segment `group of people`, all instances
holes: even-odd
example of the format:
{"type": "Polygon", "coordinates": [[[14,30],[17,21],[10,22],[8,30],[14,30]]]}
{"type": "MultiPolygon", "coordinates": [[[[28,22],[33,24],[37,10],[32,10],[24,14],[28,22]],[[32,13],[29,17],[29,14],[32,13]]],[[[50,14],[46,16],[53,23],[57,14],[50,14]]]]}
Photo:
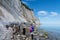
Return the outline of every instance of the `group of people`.
{"type": "MultiPolygon", "coordinates": [[[[12,25],[13,24],[10,25],[6,25],[7,33],[6,32],[7,37],[6,35],[5,40],[17,40],[17,37],[16,37],[19,33],[19,36],[21,32],[22,35],[27,35],[26,32],[27,34],[26,28],[28,27],[24,27],[20,25],[14,25],[16,24],[12,25]],[[22,27],[22,28],[21,29],[21,27],[22,27]]],[[[31,23],[31,27],[30,25],[28,32],[29,30],[29,33],[32,33],[34,31],[34,27],[31,23]]],[[[33,38],[33,33],[31,36],[32,40],[33,38]]],[[[24,23],[23,23],[24,25],[26,24],[24,23]]]]}

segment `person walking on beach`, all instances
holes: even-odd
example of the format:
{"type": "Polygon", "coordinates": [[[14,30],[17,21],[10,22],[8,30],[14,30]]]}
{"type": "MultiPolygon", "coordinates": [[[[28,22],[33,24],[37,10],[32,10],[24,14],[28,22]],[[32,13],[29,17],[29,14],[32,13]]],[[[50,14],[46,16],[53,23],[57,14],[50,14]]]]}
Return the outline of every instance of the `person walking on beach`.
{"type": "Polygon", "coordinates": [[[22,39],[25,40],[26,40],[27,36],[27,28],[24,22],[22,25],[22,39]]]}
{"type": "Polygon", "coordinates": [[[26,35],[26,28],[24,26],[23,31],[23,35],[26,35]]]}
{"type": "Polygon", "coordinates": [[[31,35],[31,40],[33,40],[34,36],[33,33],[34,35],[33,31],[34,33],[34,27],[31,23],[30,31],[31,35]]]}
{"type": "Polygon", "coordinates": [[[34,34],[33,36],[34,33],[32,31],[31,36],[31,40],[35,39],[34,38],[34,34]]]}

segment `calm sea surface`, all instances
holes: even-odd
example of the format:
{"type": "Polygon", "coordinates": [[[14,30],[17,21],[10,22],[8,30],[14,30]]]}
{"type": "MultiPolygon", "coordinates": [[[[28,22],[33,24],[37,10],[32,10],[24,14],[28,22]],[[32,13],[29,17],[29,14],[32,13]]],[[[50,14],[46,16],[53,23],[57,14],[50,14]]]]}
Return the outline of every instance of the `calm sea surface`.
{"type": "Polygon", "coordinates": [[[39,27],[47,31],[53,32],[60,33],[60,26],[43,26],[39,27]]]}
{"type": "Polygon", "coordinates": [[[42,29],[47,32],[51,34],[54,34],[52,35],[60,38],[60,26],[40,26],[39,28],[38,26],[39,32],[41,28],[42,29]]]}

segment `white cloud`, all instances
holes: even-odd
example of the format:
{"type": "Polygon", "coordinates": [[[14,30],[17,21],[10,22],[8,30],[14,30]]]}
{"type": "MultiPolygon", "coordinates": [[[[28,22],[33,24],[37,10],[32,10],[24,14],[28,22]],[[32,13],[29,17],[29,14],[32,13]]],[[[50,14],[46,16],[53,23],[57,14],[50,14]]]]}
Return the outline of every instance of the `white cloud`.
{"type": "Polygon", "coordinates": [[[46,16],[48,12],[46,11],[38,11],[38,15],[41,16],[46,16]]]}
{"type": "Polygon", "coordinates": [[[49,16],[57,16],[59,14],[56,12],[49,12],[52,14],[49,16]]]}
{"type": "Polygon", "coordinates": [[[52,10],[52,12],[44,11],[38,11],[38,16],[48,16],[53,17],[58,15],[58,13],[57,12],[53,12],[52,10]],[[49,13],[51,14],[48,14],[49,13]]]}
{"type": "Polygon", "coordinates": [[[59,23],[60,19],[58,19],[59,13],[57,12],[51,11],[53,12],[43,11],[39,11],[38,14],[40,16],[38,16],[40,20],[41,26],[60,26],[60,21],[59,23]],[[41,17],[42,16],[44,17],[41,17]],[[57,16],[57,17],[56,18],[56,16],[57,16]]]}

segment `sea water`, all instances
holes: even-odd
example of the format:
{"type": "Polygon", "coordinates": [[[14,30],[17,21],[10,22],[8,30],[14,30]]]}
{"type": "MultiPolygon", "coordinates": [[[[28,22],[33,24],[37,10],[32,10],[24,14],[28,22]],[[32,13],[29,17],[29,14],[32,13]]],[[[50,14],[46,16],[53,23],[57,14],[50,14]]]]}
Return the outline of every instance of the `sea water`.
{"type": "Polygon", "coordinates": [[[53,38],[58,38],[56,39],[60,40],[60,26],[40,26],[39,29],[40,31],[42,29],[46,32],[51,36],[53,36],[53,38]]]}
{"type": "Polygon", "coordinates": [[[60,33],[60,26],[43,26],[39,27],[47,31],[51,32],[60,33]]]}

